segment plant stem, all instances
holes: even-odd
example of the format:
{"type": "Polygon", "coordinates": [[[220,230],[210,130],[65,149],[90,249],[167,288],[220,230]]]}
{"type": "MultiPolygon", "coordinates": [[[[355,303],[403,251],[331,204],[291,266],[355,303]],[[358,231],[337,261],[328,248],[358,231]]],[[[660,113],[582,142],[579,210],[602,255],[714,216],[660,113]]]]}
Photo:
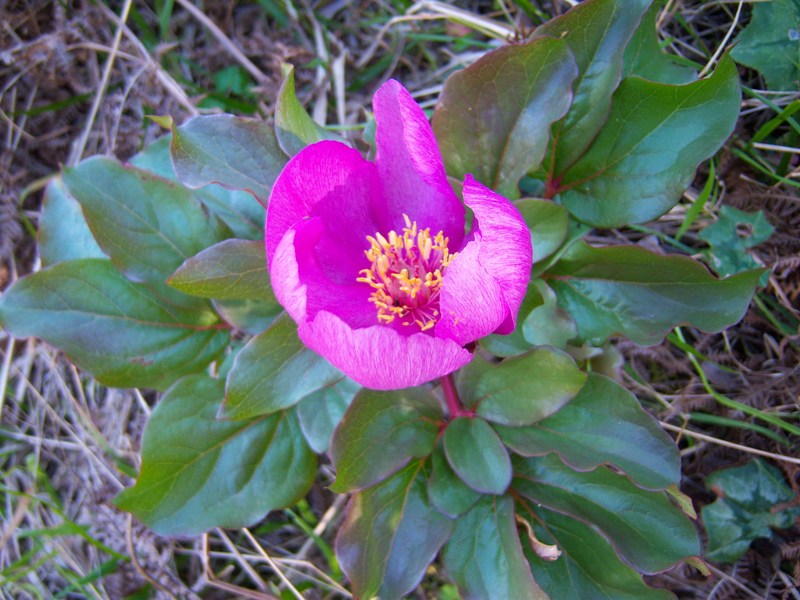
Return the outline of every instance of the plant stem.
{"type": "Polygon", "coordinates": [[[465,408],[461,402],[451,373],[440,379],[448,411],[452,420],[461,416],[474,416],[474,411],[465,408]]]}

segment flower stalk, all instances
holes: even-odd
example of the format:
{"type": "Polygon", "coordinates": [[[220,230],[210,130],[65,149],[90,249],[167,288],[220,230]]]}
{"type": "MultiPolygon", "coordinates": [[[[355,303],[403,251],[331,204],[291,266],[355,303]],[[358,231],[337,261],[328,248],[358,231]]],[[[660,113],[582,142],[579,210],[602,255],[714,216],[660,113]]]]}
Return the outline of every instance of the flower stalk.
{"type": "Polygon", "coordinates": [[[461,401],[451,373],[440,378],[441,385],[443,391],[448,412],[451,420],[463,416],[475,416],[475,412],[464,407],[461,401]]]}

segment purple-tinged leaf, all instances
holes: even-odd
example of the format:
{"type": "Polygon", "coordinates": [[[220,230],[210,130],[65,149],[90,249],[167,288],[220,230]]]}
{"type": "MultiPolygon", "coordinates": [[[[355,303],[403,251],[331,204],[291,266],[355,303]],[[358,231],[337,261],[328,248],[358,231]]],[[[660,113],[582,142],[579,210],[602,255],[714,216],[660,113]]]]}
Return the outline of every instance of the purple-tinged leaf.
{"type": "Polygon", "coordinates": [[[223,415],[233,419],[246,419],[279,411],[295,404],[308,395],[343,378],[342,374],[323,358],[309,349],[298,340],[296,324],[285,314],[273,323],[266,331],[251,339],[237,356],[227,378],[225,401],[222,407],[223,415]]]}
{"type": "Polygon", "coordinates": [[[481,418],[459,417],[449,422],[443,436],[445,454],[451,467],[461,480],[474,490],[486,494],[503,494],[511,481],[512,471],[508,453],[498,436],[488,423],[481,418]]]}
{"type": "Polygon", "coordinates": [[[355,598],[400,599],[419,584],[427,568],[449,536],[454,522],[430,506],[427,495],[424,477],[420,472],[423,463],[415,462],[383,482],[354,494],[349,503],[346,519],[336,539],[336,553],[341,565],[351,582],[355,598]]]}
{"type": "Polygon", "coordinates": [[[688,323],[705,331],[719,331],[741,319],[749,303],[763,269],[747,271],[725,279],[716,279],[703,265],[684,256],[663,256],[640,247],[628,246],[596,248],[580,241],[572,246],[548,272],[548,282],[558,295],[558,303],[573,319],[583,340],[598,345],[613,334],[622,334],[639,345],[657,344],[672,327],[683,323],[688,323]]]}
{"type": "Polygon", "coordinates": [[[221,299],[260,300],[277,303],[270,287],[263,242],[234,239],[228,239],[206,249],[194,256],[187,259],[168,280],[169,285],[187,294],[207,298],[221,299]]]}
{"type": "Polygon", "coordinates": [[[141,471],[135,485],[123,491],[115,500],[116,507],[131,512],[149,527],[163,535],[197,535],[213,527],[239,527],[252,524],[271,510],[287,506],[302,498],[312,483],[316,469],[316,459],[302,435],[294,413],[285,411],[249,420],[229,421],[216,418],[223,395],[223,383],[200,374],[179,381],[162,398],[150,417],[143,439],[141,471]]]}
{"type": "Polygon", "coordinates": [[[643,410],[634,396],[609,378],[590,373],[587,383],[576,397],[556,413],[530,427],[495,427],[501,438],[513,451],[526,456],[539,456],[555,452],[572,468],[583,471],[591,470],[603,464],[611,465],[627,474],[636,485],[653,490],[662,490],[680,481],[680,457],[673,441],[650,415],[643,410]]]}
{"type": "Polygon", "coordinates": [[[549,600],[548,595],[535,583],[523,553],[515,521],[514,504],[510,496],[483,496],[480,501],[466,513],[457,519],[455,528],[450,539],[443,549],[442,558],[447,574],[457,584],[463,600],[485,600],[489,598],[504,598],[518,600],[549,600]]]}
{"type": "Polygon", "coordinates": [[[457,72],[447,79],[433,118],[433,126],[449,175],[462,179],[467,173],[507,198],[519,197],[517,182],[527,172],[538,167],[547,149],[550,124],[564,116],[572,98],[571,85],[578,73],[574,60],[567,46],[561,39],[542,38],[525,44],[505,46],[489,53],[468,68],[457,72]]]}
{"type": "Polygon", "coordinates": [[[578,393],[586,381],[586,375],[578,369],[574,361],[568,354],[550,347],[539,347],[525,354],[507,359],[499,363],[490,363],[478,357],[461,370],[459,385],[465,404],[475,409],[478,415],[492,422],[513,426],[529,425],[556,412],[578,393]]]}
{"type": "Polygon", "coordinates": [[[512,490],[532,502],[534,506],[542,506],[593,525],[604,534],[614,547],[619,557],[641,573],[654,573],[664,571],[683,559],[700,554],[700,542],[694,525],[668,498],[665,492],[650,492],[637,487],[624,476],[615,474],[603,466],[589,472],[578,472],[567,466],[556,456],[550,455],[542,458],[527,458],[515,457],[512,490]]]}
{"type": "Polygon", "coordinates": [[[675,205],[694,175],[698,164],[713,155],[732,132],[738,117],[741,96],[736,66],[729,57],[724,57],[711,77],[681,86],[657,83],[634,77],[624,79],[614,94],[608,119],[589,149],[565,171],[557,170],[552,181],[561,203],[578,219],[593,226],[607,228],[632,223],[641,223],[657,218],[675,205]]]}
{"type": "Polygon", "coordinates": [[[449,465],[441,444],[431,454],[431,464],[432,468],[428,482],[428,496],[432,505],[441,512],[452,518],[456,518],[466,511],[480,498],[481,494],[472,489],[459,478],[449,465]]]}
{"type": "Polygon", "coordinates": [[[200,371],[218,356],[230,339],[227,328],[209,308],[195,310],[167,307],[143,285],[134,283],[122,276],[107,259],[82,259],[59,263],[20,280],[0,298],[0,322],[11,334],[19,337],[36,336],[61,349],[80,367],[90,372],[104,385],[119,387],[149,387],[163,390],[182,376],[200,371]]]}
{"type": "Polygon", "coordinates": [[[175,170],[181,182],[193,188],[201,187],[211,183],[217,183],[229,189],[249,191],[266,207],[271,187],[287,160],[279,146],[273,130],[268,124],[262,121],[227,115],[197,116],[181,126],[174,129],[171,150],[175,170]]]}
{"type": "Polygon", "coordinates": [[[538,539],[546,543],[556,545],[562,554],[557,560],[551,561],[541,559],[532,552],[529,544],[522,542],[535,579],[552,598],[591,600],[674,600],[674,595],[667,590],[650,588],[643,581],[641,575],[620,560],[609,543],[591,527],[575,519],[541,508],[535,508],[536,515],[545,525],[535,524],[535,532],[538,539]]]}
{"type": "Polygon", "coordinates": [[[379,391],[364,389],[357,394],[334,434],[331,446],[331,456],[337,471],[337,478],[331,489],[338,493],[368,488],[404,467],[413,458],[425,458],[433,449],[443,415],[440,403],[430,392],[422,388],[409,388],[396,391],[379,391]]]}

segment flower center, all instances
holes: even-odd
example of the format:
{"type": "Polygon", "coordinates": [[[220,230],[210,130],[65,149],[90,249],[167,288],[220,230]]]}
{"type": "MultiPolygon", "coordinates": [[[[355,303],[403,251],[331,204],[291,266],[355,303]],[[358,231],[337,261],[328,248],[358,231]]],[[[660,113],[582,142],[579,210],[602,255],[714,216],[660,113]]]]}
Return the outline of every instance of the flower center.
{"type": "Polygon", "coordinates": [[[366,237],[371,247],[364,252],[371,263],[371,268],[361,270],[357,281],[369,284],[373,289],[369,299],[376,306],[380,323],[388,324],[399,318],[405,327],[415,323],[423,331],[432,328],[439,318],[438,300],[445,270],[456,255],[450,253],[447,246],[448,240],[441,230],[432,238],[429,229],[419,230],[416,222],[412,223],[407,215],[403,215],[406,226],[400,236],[393,229],[386,237],[380,233],[366,237]]]}

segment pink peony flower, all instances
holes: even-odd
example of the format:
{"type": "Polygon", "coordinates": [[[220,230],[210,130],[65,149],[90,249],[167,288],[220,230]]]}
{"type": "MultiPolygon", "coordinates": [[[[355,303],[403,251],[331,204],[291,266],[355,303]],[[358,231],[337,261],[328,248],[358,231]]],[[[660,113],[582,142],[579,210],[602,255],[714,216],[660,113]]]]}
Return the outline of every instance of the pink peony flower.
{"type": "Polygon", "coordinates": [[[467,175],[463,184],[463,200],[475,214],[470,233],[465,235],[465,209],[446,178],[442,158],[426,116],[404,87],[390,80],[376,92],[373,103],[376,122],[376,155],[373,163],[363,158],[358,151],[338,142],[324,141],[308,146],[288,163],[273,186],[267,212],[266,247],[271,282],[277,298],[297,324],[301,340],[361,385],[377,389],[396,389],[418,385],[454,371],[471,360],[471,343],[491,333],[511,333],[529,279],[533,253],[528,228],[514,205],[467,175]]]}

